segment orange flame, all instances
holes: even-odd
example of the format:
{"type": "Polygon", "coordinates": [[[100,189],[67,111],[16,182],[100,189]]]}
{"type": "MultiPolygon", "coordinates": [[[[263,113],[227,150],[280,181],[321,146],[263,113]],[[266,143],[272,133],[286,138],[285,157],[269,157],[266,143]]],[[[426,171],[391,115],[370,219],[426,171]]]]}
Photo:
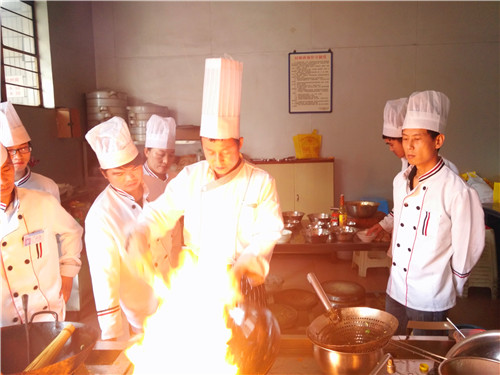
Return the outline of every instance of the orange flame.
{"type": "Polygon", "coordinates": [[[183,251],[179,261],[180,266],[170,272],[168,285],[159,277],[155,277],[153,287],[160,300],[158,311],[146,321],[143,339],[126,350],[126,355],[134,365],[134,374],[149,374],[161,372],[163,374],[236,374],[239,370],[228,354],[228,342],[231,337],[231,330],[226,324],[228,308],[234,306],[241,298],[238,287],[231,273],[227,269],[227,259],[212,253],[204,257],[197,257],[189,251],[183,251]]]}

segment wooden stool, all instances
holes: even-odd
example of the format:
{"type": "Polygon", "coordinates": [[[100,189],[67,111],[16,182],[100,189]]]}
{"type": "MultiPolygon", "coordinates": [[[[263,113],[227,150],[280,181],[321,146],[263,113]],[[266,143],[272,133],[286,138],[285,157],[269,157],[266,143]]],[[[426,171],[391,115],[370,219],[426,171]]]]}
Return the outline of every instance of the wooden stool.
{"type": "Polygon", "coordinates": [[[485,246],[482,254],[479,260],[472,270],[471,274],[465,284],[463,296],[468,297],[468,288],[473,287],[485,287],[491,290],[491,299],[497,299],[498,293],[498,283],[497,264],[496,253],[495,238],[493,229],[486,229],[485,234],[485,246]]]}
{"type": "Polygon", "coordinates": [[[358,275],[362,277],[366,277],[366,271],[368,268],[383,267],[391,267],[391,258],[388,257],[386,251],[353,251],[352,267],[357,264],[358,268],[358,275]]]}

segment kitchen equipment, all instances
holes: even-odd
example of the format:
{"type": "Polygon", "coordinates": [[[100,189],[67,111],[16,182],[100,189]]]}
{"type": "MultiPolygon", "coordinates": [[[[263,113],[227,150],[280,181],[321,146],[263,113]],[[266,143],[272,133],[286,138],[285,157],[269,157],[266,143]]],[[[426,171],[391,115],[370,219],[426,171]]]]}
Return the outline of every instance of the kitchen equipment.
{"type": "Polygon", "coordinates": [[[229,318],[228,325],[232,332],[232,336],[228,343],[230,353],[234,356],[235,362],[238,366],[238,374],[266,374],[273,364],[278,354],[280,345],[280,330],[278,322],[269,309],[248,304],[241,304],[229,311],[229,318]]]}
{"type": "Polygon", "coordinates": [[[304,212],[296,211],[285,211],[281,213],[285,224],[289,222],[296,221],[300,222],[302,219],[304,215],[304,212]]]}
{"type": "Polygon", "coordinates": [[[321,285],[332,307],[352,307],[365,305],[365,289],[360,285],[354,282],[333,280],[322,282],[321,285]]]}
{"type": "Polygon", "coordinates": [[[341,227],[342,226],[337,226],[332,229],[338,242],[350,242],[353,240],[354,236],[358,230],[356,227],[351,226],[347,226],[341,227]]]}
{"type": "Polygon", "coordinates": [[[366,228],[365,230],[359,231],[356,234],[359,239],[363,242],[368,243],[373,241],[373,239],[377,236],[373,233],[372,232],[369,236],[367,233],[368,230],[366,228]]]}
{"type": "Polygon", "coordinates": [[[485,358],[475,357],[457,357],[444,360],[438,367],[438,375],[496,375],[500,374],[500,362],[485,358]]]}
{"type": "Polygon", "coordinates": [[[453,327],[456,331],[457,332],[464,338],[466,337],[454,323],[447,317],[446,318],[446,319],[453,327]]]}
{"type": "Polygon", "coordinates": [[[309,243],[326,243],[328,240],[330,236],[330,230],[324,228],[318,227],[309,227],[305,229],[304,228],[304,233],[305,241],[309,243]]]}
{"type": "Polygon", "coordinates": [[[361,201],[349,201],[345,202],[346,207],[348,215],[357,218],[367,218],[373,216],[377,212],[379,204],[381,203],[369,201],[365,201],[359,200],[361,201]]]}
{"type": "Polygon", "coordinates": [[[313,224],[317,222],[321,224],[321,226],[326,227],[328,227],[331,220],[331,215],[327,213],[311,213],[313,214],[308,214],[308,218],[311,223],[313,224]]]}
{"type": "Polygon", "coordinates": [[[26,349],[27,343],[23,325],[16,325],[1,327],[1,370],[2,374],[41,374],[45,375],[56,374],[68,374],[73,372],[87,357],[90,353],[98,338],[98,332],[94,329],[85,324],[74,322],[61,322],[56,321],[52,322],[29,322],[30,348],[31,356],[36,356],[43,351],[64,328],[71,324],[76,328],[70,339],[66,343],[59,354],[54,360],[54,363],[37,370],[22,372],[29,363],[26,357],[26,349]]]}
{"type": "Polygon", "coordinates": [[[489,330],[466,338],[453,346],[446,355],[447,358],[462,357],[480,357],[500,361],[500,330],[489,330]]]}
{"type": "Polygon", "coordinates": [[[396,330],[398,325],[398,321],[393,315],[381,310],[365,307],[332,308],[327,296],[313,273],[309,273],[307,276],[308,281],[312,284],[322,303],[328,312],[319,316],[309,325],[306,332],[308,337],[314,344],[326,349],[348,353],[364,353],[380,349],[387,344],[396,330]]]}
{"type": "Polygon", "coordinates": [[[106,121],[115,116],[118,116],[126,120],[127,112],[126,108],[127,104],[127,94],[111,90],[105,89],[86,93],[87,123],[89,129],[94,126],[106,121]]]}

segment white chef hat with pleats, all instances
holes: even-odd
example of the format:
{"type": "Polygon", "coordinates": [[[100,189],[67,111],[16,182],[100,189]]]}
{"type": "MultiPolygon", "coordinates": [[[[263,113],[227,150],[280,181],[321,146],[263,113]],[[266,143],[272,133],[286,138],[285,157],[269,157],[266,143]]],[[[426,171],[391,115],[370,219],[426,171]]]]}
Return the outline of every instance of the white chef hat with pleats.
{"type": "Polygon", "coordinates": [[[243,63],[229,58],[208,58],[205,62],[205,71],[203,93],[203,100],[201,121],[200,136],[215,139],[219,139],[240,138],[240,132],[241,87],[242,79],[243,63]]]}
{"type": "Polygon", "coordinates": [[[31,139],[26,130],[14,107],[10,101],[0,103],[0,111],[5,115],[0,117],[0,142],[6,147],[10,147],[30,142],[31,139]]]}
{"type": "Polygon", "coordinates": [[[176,127],[175,120],[171,117],[161,117],[157,115],[153,114],[148,121],[146,125],[146,134],[145,147],[149,148],[170,149],[175,149],[176,127]]]}
{"type": "Polygon", "coordinates": [[[387,101],[384,110],[383,136],[394,138],[402,138],[402,128],[405,117],[407,110],[408,98],[401,98],[399,99],[391,100],[387,101]]]}
{"type": "Polygon", "coordinates": [[[8,155],[8,152],[6,148],[1,144],[0,145],[0,166],[2,166],[7,159],[8,155]]]}
{"type": "Polygon", "coordinates": [[[96,154],[101,168],[105,169],[116,168],[124,165],[130,162],[136,158],[138,154],[138,150],[132,140],[127,124],[122,118],[116,116],[94,127],[88,131],[85,137],[96,154]]]}
{"type": "Polygon", "coordinates": [[[416,92],[411,95],[408,102],[407,113],[403,125],[403,129],[425,129],[444,134],[448,117],[450,102],[448,97],[444,94],[438,91],[428,90],[429,91],[416,92]]]}

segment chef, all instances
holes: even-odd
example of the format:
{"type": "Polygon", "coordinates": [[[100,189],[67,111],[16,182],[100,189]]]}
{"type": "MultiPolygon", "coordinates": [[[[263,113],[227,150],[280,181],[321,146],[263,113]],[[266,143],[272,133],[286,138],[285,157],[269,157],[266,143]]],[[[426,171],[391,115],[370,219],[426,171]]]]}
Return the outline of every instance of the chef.
{"type": "Polygon", "coordinates": [[[241,282],[241,290],[248,303],[265,305],[265,291],[262,285],[269,270],[269,262],[275,245],[283,228],[281,213],[274,179],[266,172],[245,161],[240,152],[243,142],[239,131],[240,119],[242,63],[230,59],[210,58],[206,60],[200,137],[206,160],[187,166],[168,184],[164,193],[144,210],[142,225],[136,227],[129,239],[130,252],[137,252],[172,227],[180,216],[184,214],[184,239],[186,247],[196,254],[222,254],[226,262],[231,265],[234,273],[241,282]]]}
{"type": "MultiPolygon", "coordinates": [[[[0,144],[1,162],[1,190],[0,221],[1,243],[0,254],[2,279],[1,284],[1,326],[25,323],[23,303],[23,295],[28,295],[28,321],[35,312],[52,311],[57,313],[60,321],[65,319],[65,305],[71,294],[73,279],[78,273],[81,266],[80,255],[82,248],[82,228],[65,210],[54,197],[45,192],[18,188],[14,185],[14,166],[5,147],[0,144]]],[[[54,319],[53,314],[38,314],[33,321],[49,321],[54,319]]],[[[0,113],[0,118],[5,117],[4,113],[0,113]]]]}
{"type": "MultiPolygon", "coordinates": [[[[143,174],[144,182],[149,190],[148,201],[153,201],[162,193],[163,193],[168,182],[174,177],[174,173],[170,170],[175,160],[176,123],[172,117],[163,117],[153,114],[148,121],[146,125],[146,136],[144,152],[146,160],[143,166],[143,174]]],[[[168,232],[161,240],[161,245],[152,247],[153,265],[162,276],[166,279],[171,267],[177,264],[178,255],[182,248],[182,218],[176,225],[173,230],[168,232]]]]}
{"type": "Polygon", "coordinates": [[[90,129],[85,137],[96,154],[101,168],[102,175],[108,180],[109,184],[99,195],[92,205],[85,219],[85,242],[95,301],[98,320],[101,330],[101,338],[105,340],[127,338],[129,334],[135,334],[141,332],[145,318],[155,312],[158,303],[152,289],[138,268],[130,260],[124,246],[125,240],[125,228],[129,225],[133,225],[146,203],[148,190],[143,183],[143,175],[142,162],[137,149],[132,140],[126,122],[119,117],[114,117],[90,129]],[[122,322],[122,312],[126,320],[122,322]]]}
{"type": "MultiPolygon", "coordinates": [[[[457,295],[461,295],[467,278],[482,252],[484,245],[485,226],[483,210],[477,194],[453,171],[444,162],[438,153],[445,140],[444,136],[449,107],[449,99],[442,93],[434,91],[414,92],[409,99],[407,113],[402,127],[403,145],[410,166],[396,176],[393,183],[394,193],[394,226],[392,240],[392,266],[387,286],[386,311],[397,317],[399,321],[399,327],[396,334],[404,334],[408,320],[427,321],[445,321],[448,310],[455,305],[457,295]]],[[[413,332],[417,334],[431,334],[428,332],[413,332]]]]}
{"type": "MultiPolygon", "coordinates": [[[[383,131],[382,138],[394,155],[400,159],[402,163],[402,171],[406,170],[409,165],[408,160],[406,159],[402,142],[402,127],[407,112],[408,98],[401,98],[387,101],[384,108],[383,121],[383,131]]],[[[380,222],[369,228],[367,234],[376,234],[375,241],[389,241],[392,232],[394,220],[392,209],[391,212],[383,218],[380,222]]],[[[442,158],[445,164],[455,173],[459,174],[458,168],[449,160],[442,158]]]]}
{"type": "Polygon", "coordinates": [[[0,123],[0,143],[5,146],[10,154],[15,170],[15,185],[24,188],[48,192],[60,202],[59,188],[53,180],[47,177],[31,171],[28,164],[31,159],[31,152],[32,150],[31,139],[21,121],[12,103],[8,102],[0,103],[0,110],[5,116],[0,123]]]}

